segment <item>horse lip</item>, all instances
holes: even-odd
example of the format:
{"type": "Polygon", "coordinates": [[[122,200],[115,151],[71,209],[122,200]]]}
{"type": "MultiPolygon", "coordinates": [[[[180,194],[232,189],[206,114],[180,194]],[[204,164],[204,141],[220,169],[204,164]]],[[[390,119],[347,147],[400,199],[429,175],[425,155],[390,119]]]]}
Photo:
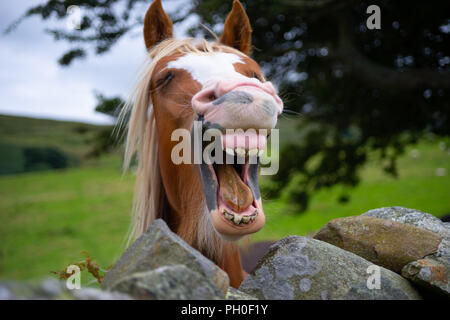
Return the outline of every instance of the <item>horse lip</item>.
{"type": "Polygon", "coordinates": [[[270,95],[272,95],[275,93],[265,87],[261,84],[250,81],[242,81],[244,82],[239,82],[235,84],[228,89],[227,91],[230,92],[240,87],[254,87],[259,89],[270,95]]]}
{"type": "MultiPolygon", "coordinates": [[[[274,100],[279,110],[277,111],[278,115],[282,113],[284,106],[283,102],[276,91],[274,89],[270,89],[265,86],[261,83],[257,83],[248,81],[249,82],[245,81],[246,82],[237,83],[229,89],[228,89],[227,93],[230,92],[234,91],[242,87],[254,87],[258,89],[266,94],[270,95],[274,100]]],[[[241,90],[244,91],[246,90],[241,90]]]]}

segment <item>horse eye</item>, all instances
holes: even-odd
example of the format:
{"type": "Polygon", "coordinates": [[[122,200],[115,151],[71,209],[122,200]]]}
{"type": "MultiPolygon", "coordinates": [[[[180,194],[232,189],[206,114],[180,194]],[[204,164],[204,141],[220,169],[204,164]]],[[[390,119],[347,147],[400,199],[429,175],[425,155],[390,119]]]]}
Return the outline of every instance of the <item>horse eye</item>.
{"type": "Polygon", "coordinates": [[[174,74],[170,72],[168,72],[164,77],[160,78],[156,81],[156,86],[158,89],[158,87],[167,85],[174,77],[174,74]]]}
{"type": "Polygon", "coordinates": [[[262,82],[264,82],[261,76],[259,75],[255,72],[252,73],[252,78],[254,78],[262,82]]]}

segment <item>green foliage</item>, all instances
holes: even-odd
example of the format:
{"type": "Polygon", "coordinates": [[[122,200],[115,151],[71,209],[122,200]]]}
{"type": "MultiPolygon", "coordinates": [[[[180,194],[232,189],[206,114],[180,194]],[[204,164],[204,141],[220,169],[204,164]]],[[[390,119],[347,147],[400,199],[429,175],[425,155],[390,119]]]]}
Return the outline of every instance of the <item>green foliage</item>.
{"type": "Polygon", "coordinates": [[[36,171],[52,169],[59,169],[66,168],[69,162],[67,157],[63,153],[56,149],[52,148],[44,148],[28,147],[24,148],[23,152],[25,160],[24,171],[28,172],[31,171],[36,171]]]}
{"type": "Polygon", "coordinates": [[[23,156],[23,149],[17,146],[0,143],[0,175],[6,174],[10,174],[19,173],[24,171],[24,166],[25,160],[23,156]]]}
{"type": "Polygon", "coordinates": [[[119,97],[115,97],[109,98],[97,92],[96,96],[97,100],[97,104],[95,108],[95,111],[108,115],[114,118],[118,117],[122,108],[124,104],[124,101],[119,97]]]}
{"type": "MultiPolygon", "coordinates": [[[[110,152],[116,150],[123,142],[125,134],[125,126],[120,124],[118,125],[105,127],[97,133],[97,134],[92,140],[93,147],[92,148],[88,155],[91,157],[98,157],[104,153],[110,152]]],[[[119,97],[115,97],[109,98],[99,93],[96,94],[97,102],[97,106],[95,107],[95,111],[111,116],[116,122],[124,105],[124,101],[119,97]]],[[[124,122],[126,123],[126,118],[124,122]]]]}
{"type": "Polygon", "coordinates": [[[58,61],[59,64],[63,66],[67,66],[75,59],[85,58],[86,54],[82,49],[72,49],[63,55],[58,61]]]}
{"type": "Polygon", "coordinates": [[[13,146],[15,145],[0,144],[0,175],[5,174],[12,174],[26,172],[65,168],[69,166],[69,160],[67,156],[57,149],[53,148],[25,147],[13,146]]]}

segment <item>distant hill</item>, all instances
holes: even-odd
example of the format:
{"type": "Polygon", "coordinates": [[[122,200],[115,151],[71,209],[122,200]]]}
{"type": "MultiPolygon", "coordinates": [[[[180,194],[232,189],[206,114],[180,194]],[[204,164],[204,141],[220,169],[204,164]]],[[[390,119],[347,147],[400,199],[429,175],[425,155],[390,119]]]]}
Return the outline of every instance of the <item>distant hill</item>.
{"type": "Polygon", "coordinates": [[[42,147],[53,147],[59,149],[65,153],[76,156],[82,157],[89,149],[90,140],[96,137],[94,136],[106,126],[88,124],[84,123],[22,117],[0,115],[0,142],[25,146],[42,147]]]}
{"type": "Polygon", "coordinates": [[[104,131],[107,126],[95,125],[83,123],[32,118],[0,115],[0,174],[6,174],[66,167],[80,164],[89,152],[95,142],[96,137],[104,131]]]}
{"type": "MultiPolygon", "coordinates": [[[[75,122],[33,118],[4,115],[0,115],[0,174],[11,174],[24,172],[45,170],[77,166],[84,163],[88,155],[99,155],[110,150],[103,147],[111,136],[111,126],[97,125],[75,122]]],[[[296,127],[299,123],[299,116],[284,116],[279,119],[277,127],[280,128],[280,147],[290,142],[295,142],[300,138],[296,127]]]]}

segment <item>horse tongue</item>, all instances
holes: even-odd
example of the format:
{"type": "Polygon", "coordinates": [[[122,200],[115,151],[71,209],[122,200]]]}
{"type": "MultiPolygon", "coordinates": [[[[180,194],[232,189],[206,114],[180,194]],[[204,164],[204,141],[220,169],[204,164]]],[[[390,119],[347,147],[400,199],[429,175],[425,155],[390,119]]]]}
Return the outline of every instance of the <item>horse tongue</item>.
{"type": "Polygon", "coordinates": [[[225,164],[216,166],[216,171],[219,183],[219,188],[220,196],[227,206],[235,212],[242,212],[251,205],[253,201],[253,197],[252,193],[250,189],[242,180],[232,165],[228,164],[225,164]]]}

